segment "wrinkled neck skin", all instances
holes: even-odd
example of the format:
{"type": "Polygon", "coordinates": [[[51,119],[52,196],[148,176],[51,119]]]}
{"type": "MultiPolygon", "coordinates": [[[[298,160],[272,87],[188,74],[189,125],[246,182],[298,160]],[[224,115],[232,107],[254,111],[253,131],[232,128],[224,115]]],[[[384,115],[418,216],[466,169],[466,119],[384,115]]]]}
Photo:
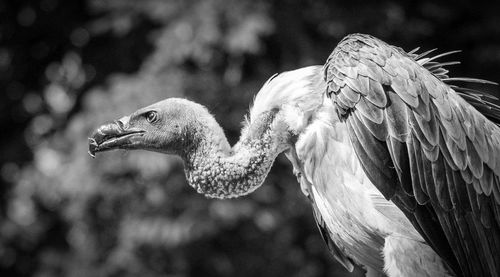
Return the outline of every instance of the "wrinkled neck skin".
{"type": "Polygon", "coordinates": [[[276,120],[276,112],[272,111],[263,114],[243,130],[240,140],[235,146],[231,148],[221,128],[212,117],[206,122],[199,123],[193,128],[194,133],[189,136],[196,138],[191,148],[181,155],[185,163],[185,170],[188,183],[199,193],[212,198],[232,198],[241,196],[251,193],[262,184],[278,154],[284,151],[288,148],[286,128],[276,120]]]}

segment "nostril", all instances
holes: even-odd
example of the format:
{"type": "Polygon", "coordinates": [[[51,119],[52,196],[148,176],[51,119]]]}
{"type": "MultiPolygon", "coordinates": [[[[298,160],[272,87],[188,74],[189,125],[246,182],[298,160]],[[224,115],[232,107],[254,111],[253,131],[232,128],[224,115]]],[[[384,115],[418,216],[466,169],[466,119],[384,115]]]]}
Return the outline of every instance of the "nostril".
{"type": "Polygon", "coordinates": [[[121,130],[123,130],[128,126],[129,118],[128,116],[125,116],[121,118],[116,121],[115,121],[118,126],[121,130]]]}
{"type": "Polygon", "coordinates": [[[116,120],[115,122],[118,126],[119,128],[123,130],[124,128],[124,123],[120,120],[116,120]]]}

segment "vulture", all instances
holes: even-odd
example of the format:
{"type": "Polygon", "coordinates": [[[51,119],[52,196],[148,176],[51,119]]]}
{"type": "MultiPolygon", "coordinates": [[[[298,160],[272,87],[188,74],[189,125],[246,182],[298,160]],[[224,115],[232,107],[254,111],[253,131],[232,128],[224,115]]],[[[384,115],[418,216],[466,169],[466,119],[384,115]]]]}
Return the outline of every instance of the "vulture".
{"type": "Polygon", "coordinates": [[[283,152],[290,161],[303,193],[309,199],[320,232],[334,258],[351,272],[356,264],[365,268],[370,276],[500,276],[500,126],[500,108],[488,94],[456,85],[456,81],[490,83],[481,79],[449,77],[445,67],[458,62],[436,62],[440,58],[455,51],[430,57],[430,51],[418,54],[418,49],[408,52],[368,35],[352,34],[341,40],[323,65],[305,67],[272,76],[258,92],[244,124],[239,141],[233,147],[228,143],[223,130],[204,106],[185,99],[170,98],[140,109],[111,123],[98,127],[89,139],[89,152],[92,157],[98,152],[114,149],[140,149],[178,155],[183,159],[187,181],[197,192],[213,198],[233,198],[251,193],[261,185],[278,155],[283,152]]]}

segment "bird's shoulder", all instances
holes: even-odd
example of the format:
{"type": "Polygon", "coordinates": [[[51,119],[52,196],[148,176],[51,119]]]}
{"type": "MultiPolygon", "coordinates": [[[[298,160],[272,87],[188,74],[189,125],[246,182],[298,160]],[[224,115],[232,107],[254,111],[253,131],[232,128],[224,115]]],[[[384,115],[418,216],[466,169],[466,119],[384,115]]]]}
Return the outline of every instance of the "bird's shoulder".
{"type": "MultiPolygon", "coordinates": [[[[325,90],[321,72],[322,66],[310,66],[274,75],[267,81],[256,95],[250,109],[249,115],[247,119],[251,123],[257,119],[261,114],[271,110],[286,111],[296,110],[292,113],[298,114],[296,112],[308,114],[319,107],[323,101],[322,97],[325,90]]],[[[288,115],[293,117],[293,114],[288,115]]]]}

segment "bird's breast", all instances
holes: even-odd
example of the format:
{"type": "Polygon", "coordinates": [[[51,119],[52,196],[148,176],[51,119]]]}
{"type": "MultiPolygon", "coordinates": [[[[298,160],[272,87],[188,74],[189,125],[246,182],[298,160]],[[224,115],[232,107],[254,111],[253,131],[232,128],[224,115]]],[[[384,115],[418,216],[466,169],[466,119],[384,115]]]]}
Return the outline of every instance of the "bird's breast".
{"type": "Polygon", "coordinates": [[[372,203],[371,196],[380,194],[376,188],[370,183],[359,162],[350,143],[345,125],[333,119],[328,120],[319,115],[318,119],[307,127],[306,131],[300,135],[295,147],[297,160],[292,162],[299,165],[303,175],[301,186],[309,187],[308,193],[312,194],[314,202],[330,232],[332,240],[350,257],[361,264],[382,268],[383,264],[382,251],[386,237],[391,231],[386,220],[383,215],[379,213],[372,203]]]}

